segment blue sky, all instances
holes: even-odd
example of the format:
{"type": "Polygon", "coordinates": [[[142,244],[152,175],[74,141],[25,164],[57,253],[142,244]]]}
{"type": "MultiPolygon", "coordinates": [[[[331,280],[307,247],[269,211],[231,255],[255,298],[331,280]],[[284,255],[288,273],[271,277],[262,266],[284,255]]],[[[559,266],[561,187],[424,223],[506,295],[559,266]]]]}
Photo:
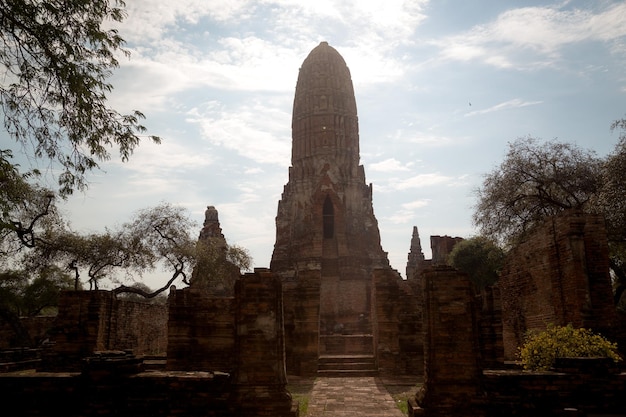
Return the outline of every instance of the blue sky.
{"type": "Polygon", "coordinates": [[[229,0],[135,0],[127,2],[128,18],[118,28],[132,54],[114,74],[111,104],[122,111],[138,109],[145,113],[148,132],[163,137],[162,145],[143,143],[127,164],[112,160],[90,176],[91,189],[70,199],[64,207],[76,230],[95,231],[126,221],[137,210],[166,201],[186,207],[200,224],[207,204],[216,206],[227,241],[249,248],[256,267],[268,267],[275,239],[275,212],[290,166],[292,105],[299,66],[319,41],[328,41],[347,61],[355,88],[360,128],[361,163],[365,166],[366,180],[374,184],[373,202],[383,244],[393,267],[404,275],[413,225],[418,227],[427,259],[431,234],[469,237],[477,233],[471,222],[475,191],[485,174],[501,163],[509,142],[521,136],[569,141],[604,155],[612,150],[619,136],[609,130],[611,122],[626,115],[626,3],[622,1],[576,1],[416,0],[410,1],[316,0],[229,0]]]}

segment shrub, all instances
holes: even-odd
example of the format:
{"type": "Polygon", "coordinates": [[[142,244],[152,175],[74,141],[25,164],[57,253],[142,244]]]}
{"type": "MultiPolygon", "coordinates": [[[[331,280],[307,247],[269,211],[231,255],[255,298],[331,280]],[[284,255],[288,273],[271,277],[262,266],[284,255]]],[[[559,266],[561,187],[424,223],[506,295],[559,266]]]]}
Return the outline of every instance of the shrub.
{"type": "Polygon", "coordinates": [[[608,357],[617,362],[621,360],[617,348],[617,344],[609,341],[600,335],[594,333],[590,330],[581,328],[577,330],[570,324],[566,326],[549,325],[545,331],[531,333],[527,335],[525,343],[519,350],[519,357],[525,370],[549,370],[557,357],[608,357]]]}

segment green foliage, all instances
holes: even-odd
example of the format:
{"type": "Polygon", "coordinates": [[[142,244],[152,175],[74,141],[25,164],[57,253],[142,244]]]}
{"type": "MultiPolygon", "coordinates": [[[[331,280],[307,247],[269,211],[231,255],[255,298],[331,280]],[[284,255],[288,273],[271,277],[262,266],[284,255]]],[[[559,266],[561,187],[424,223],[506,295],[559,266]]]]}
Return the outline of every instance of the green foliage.
{"type": "Polygon", "coordinates": [[[30,253],[22,258],[22,264],[34,271],[54,265],[73,270],[77,280],[89,281],[90,289],[98,289],[100,284],[104,280],[119,286],[113,290],[118,294],[128,293],[152,299],[168,288],[179,277],[186,285],[197,266],[201,265],[207,272],[207,285],[218,285],[220,280],[234,275],[238,277],[241,269],[249,269],[251,262],[248,252],[239,246],[219,245],[208,245],[204,242],[200,242],[190,233],[198,227],[184,208],[167,203],[162,203],[156,206],[138,211],[131,220],[116,227],[97,233],[82,234],[74,232],[68,227],[49,228],[43,236],[42,244],[35,246],[30,253]],[[119,285],[123,282],[132,281],[146,273],[157,270],[170,272],[171,276],[164,286],[154,291],[142,285],[119,285]]]}
{"type": "Polygon", "coordinates": [[[207,288],[219,295],[233,295],[235,282],[239,277],[242,270],[249,270],[251,265],[252,259],[246,249],[237,245],[229,245],[222,239],[208,238],[210,239],[202,239],[197,243],[196,250],[196,260],[192,277],[191,284],[197,287],[202,287],[207,288]]]}
{"type": "Polygon", "coordinates": [[[596,211],[602,213],[605,217],[609,242],[611,269],[613,273],[615,295],[614,299],[617,306],[623,309],[626,302],[623,295],[626,290],[626,201],[623,197],[626,193],[626,119],[621,119],[614,122],[611,126],[611,130],[620,130],[619,141],[612,152],[607,157],[603,166],[603,184],[596,202],[596,211]]]}
{"type": "Polygon", "coordinates": [[[35,316],[51,308],[56,308],[58,305],[59,291],[73,288],[73,283],[71,277],[61,270],[52,266],[42,271],[31,280],[26,271],[10,270],[0,272],[0,308],[10,311],[17,316],[35,316]]]}
{"type": "Polygon", "coordinates": [[[616,344],[609,341],[600,335],[594,333],[590,330],[581,328],[576,329],[570,324],[566,326],[550,325],[545,331],[528,335],[524,344],[519,351],[519,357],[525,369],[530,370],[549,370],[557,357],[607,357],[612,359],[616,362],[621,361],[616,344]]]}
{"type": "Polygon", "coordinates": [[[25,173],[20,173],[18,165],[12,163],[12,154],[10,150],[0,150],[0,255],[0,266],[6,264],[12,255],[20,252],[24,247],[31,248],[42,243],[45,236],[52,228],[59,226],[62,222],[55,204],[55,196],[51,191],[30,182],[38,176],[38,171],[32,171],[25,173]]]}
{"type": "MultiPolygon", "coordinates": [[[[194,226],[184,209],[164,203],[157,206],[139,211],[131,220],[118,227],[106,229],[102,232],[85,234],[75,232],[67,227],[52,230],[46,239],[46,243],[36,247],[28,257],[29,265],[59,265],[74,270],[77,278],[86,274],[90,287],[97,289],[101,281],[106,279],[110,282],[118,284],[121,277],[132,278],[157,269],[173,270],[176,277],[181,276],[186,280],[186,275],[191,273],[195,259],[195,242],[190,233],[194,226]]],[[[132,291],[139,295],[143,289],[135,287],[125,287],[124,291],[132,291]]]]}
{"type": "Polygon", "coordinates": [[[448,264],[468,274],[477,291],[481,290],[487,286],[492,285],[497,281],[499,271],[504,263],[504,251],[488,238],[481,236],[476,236],[462,241],[456,244],[451,252],[448,256],[448,264]]]}
{"type": "Polygon", "coordinates": [[[610,266],[614,283],[614,301],[617,306],[626,291],[626,201],[623,197],[626,193],[626,118],[612,122],[611,131],[619,131],[619,140],[612,152],[604,158],[598,158],[593,151],[582,149],[571,143],[552,141],[541,143],[533,138],[521,138],[511,143],[503,162],[484,178],[483,185],[476,191],[477,199],[473,219],[481,234],[490,238],[507,248],[513,246],[549,217],[570,210],[601,214],[605,219],[610,252],[610,266]]]}
{"type": "MultiPolygon", "coordinates": [[[[0,0],[0,101],[7,133],[21,145],[28,145],[30,156],[49,159],[63,167],[58,177],[61,196],[86,187],[85,172],[98,167],[98,162],[110,159],[110,148],[117,147],[122,161],[126,161],[140,141],[139,134],[146,130],[138,121],[144,117],[138,110],[124,115],[106,105],[107,95],[113,87],[106,81],[118,65],[117,57],[130,55],[123,47],[124,41],[114,29],[105,29],[109,21],[120,22],[125,17],[123,0],[55,0],[51,1],[29,0],[0,0]]],[[[160,141],[159,137],[150,136],[155,143],[160,141]]]]}

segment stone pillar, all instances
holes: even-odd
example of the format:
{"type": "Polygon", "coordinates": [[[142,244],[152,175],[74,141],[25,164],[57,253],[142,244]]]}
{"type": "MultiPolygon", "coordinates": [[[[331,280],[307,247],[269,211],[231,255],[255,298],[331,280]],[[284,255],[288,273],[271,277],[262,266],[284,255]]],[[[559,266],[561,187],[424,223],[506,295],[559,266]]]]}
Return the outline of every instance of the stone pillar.
{"type": "Polygon", "coordinates": [[[471,284],[466,274],[445,266],[439,266],[424,271],[424,324],[426,328],[424,346],[424,385],[414,399],[409,400],[409,416],[484,416],[482,404],[480,357],[478,338],[478,327],[475,319],[471,284]]]}
{"type": "Polygon", "coordinates": [[[374,322],[375,344],[379,371],[382,376],[409,375],[421,375],[423,371],[423,337],[422,332],[421,301],[414,284],[418,284],[416,280],[408,281],[403,280],[396,271],[392,271],[385,269],[378,269],[373,271],[374,291],[374,322]]]}
{"type": "Polygon", "coordinates": [[[497,286],[486,287],[477,299],[479,305],[477,305],[478,320],[480,331],[480,347],[482,363],[482,367],[490,369],[503,367],[504,361],[504,353],[502,329],[502,311],[499,287],[497,286]]]}
{"type": "Polygon", "coordinates": [[[320,325],[319,321],[320,309],[320,285],[321,277],[319,271],[303,271],[296,280],[283,283],[286,341],[287,365],[288,373],[303,376],[312,376],[317,374],[318,366],[320,325]]]}
{"type": "Polygon", "coordinates": [[[451,252],[456,244],[462,241],[463,239],[459,237],[441,236],[434,235],[430,237],[431,243],[432,257],[432,261],[431,261],[433,265],[446,265],[448,256],[451,252]]]}
{"type": "Polygon", "coordinates": [[[233,399],[236,415],[247,416],[259,416],[294,417],[298,415],[297,404],[293,404],[291,396],[286,388],[287,382],[285,364],[282,288],[280,280],[267,269],[255,269],[254,273],[247,274],[237,281],[235,289],[236,297],[236,329],[237,339],[235,355],[236,360],[233,399]]]}

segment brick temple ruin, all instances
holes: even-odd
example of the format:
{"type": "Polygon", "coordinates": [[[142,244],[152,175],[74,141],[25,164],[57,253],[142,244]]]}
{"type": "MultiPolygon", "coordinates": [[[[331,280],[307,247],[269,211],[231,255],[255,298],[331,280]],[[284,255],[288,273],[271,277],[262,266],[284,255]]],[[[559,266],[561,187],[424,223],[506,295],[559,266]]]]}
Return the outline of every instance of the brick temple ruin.
{"type": "MultiPolygon", "coordinates": [[[[190,287],[170,289],[167,305],[151,305],[117,298],[112,291],[75,291],[63,293],[57,318],[28,322],[29,329],[47,341],[43,348],[4,350],[0,387],[7,416],[105,415],[142,416],[298,416],[298,408],[287,389],[288,375],[341,377],[346,375],[405,376],[425,383],[408,402],[409,416],[546,416],[625,415],[626,372],[602,359],[560,359],[553,371],[534,373],[521,371],[513,362],[526,330],[542,330],[548,324],[586,326],[618,341],[623,353],[626,345],[625,319],[614,308],[611,295],[606,232],[601,217],[572,211],[550,219],[509,254],[498,284],[476,295],[466,274],[447,266],[446,258],[460,237],[430,236],[432,259],[425,259],[417,227],[413,228],[407,260],[405,281],[389,264],[373,211],[372,186],[365,182],[365,168],[359,164],[359,142],[356,103],[349,70],[341,55],[324,41],[302,62],[294,99],[292,161],[276,215],[276,241],[269,269],[258,268],[244,276],[227,267],[217,286],[209,283],[202,268],[195,270],[190,287]],[[22,369],[36,369],[25,373],[13,372],[22,369]]],[[[225,243],[216,208],[208,206],[199,241],[225,243]]],[[[1,331],[3,344],[10,340],[10,329],[1,331]]]]}
{"type": "Polygon", "coordinates": [[[359,132],[356,101],[349,69],[340,54],[324,41],[312,50],[301,66],[296,86],[292,120],[292,152],[289,180],[283,191],[276,218],[276,239],[270,267],[283,281],[289,370],[302,375],[325,374],[352,369],[361,373],[376,373],[381,367],[388,372],[406,371],[402,363],[389,362],[390,354],[399,358],[397,309],[402,308],[413,318],[418,314],[416,303],[409,301],[402,307],[394,305],[388,293],[412,295],[412,288],[390,267],[386,252],[381,247],[379,230],[372,203],[372,184],[366,184],[364,167],[359,163],[359,132]],[[383,351],[388,354],[384,364],[383,351]]]}

